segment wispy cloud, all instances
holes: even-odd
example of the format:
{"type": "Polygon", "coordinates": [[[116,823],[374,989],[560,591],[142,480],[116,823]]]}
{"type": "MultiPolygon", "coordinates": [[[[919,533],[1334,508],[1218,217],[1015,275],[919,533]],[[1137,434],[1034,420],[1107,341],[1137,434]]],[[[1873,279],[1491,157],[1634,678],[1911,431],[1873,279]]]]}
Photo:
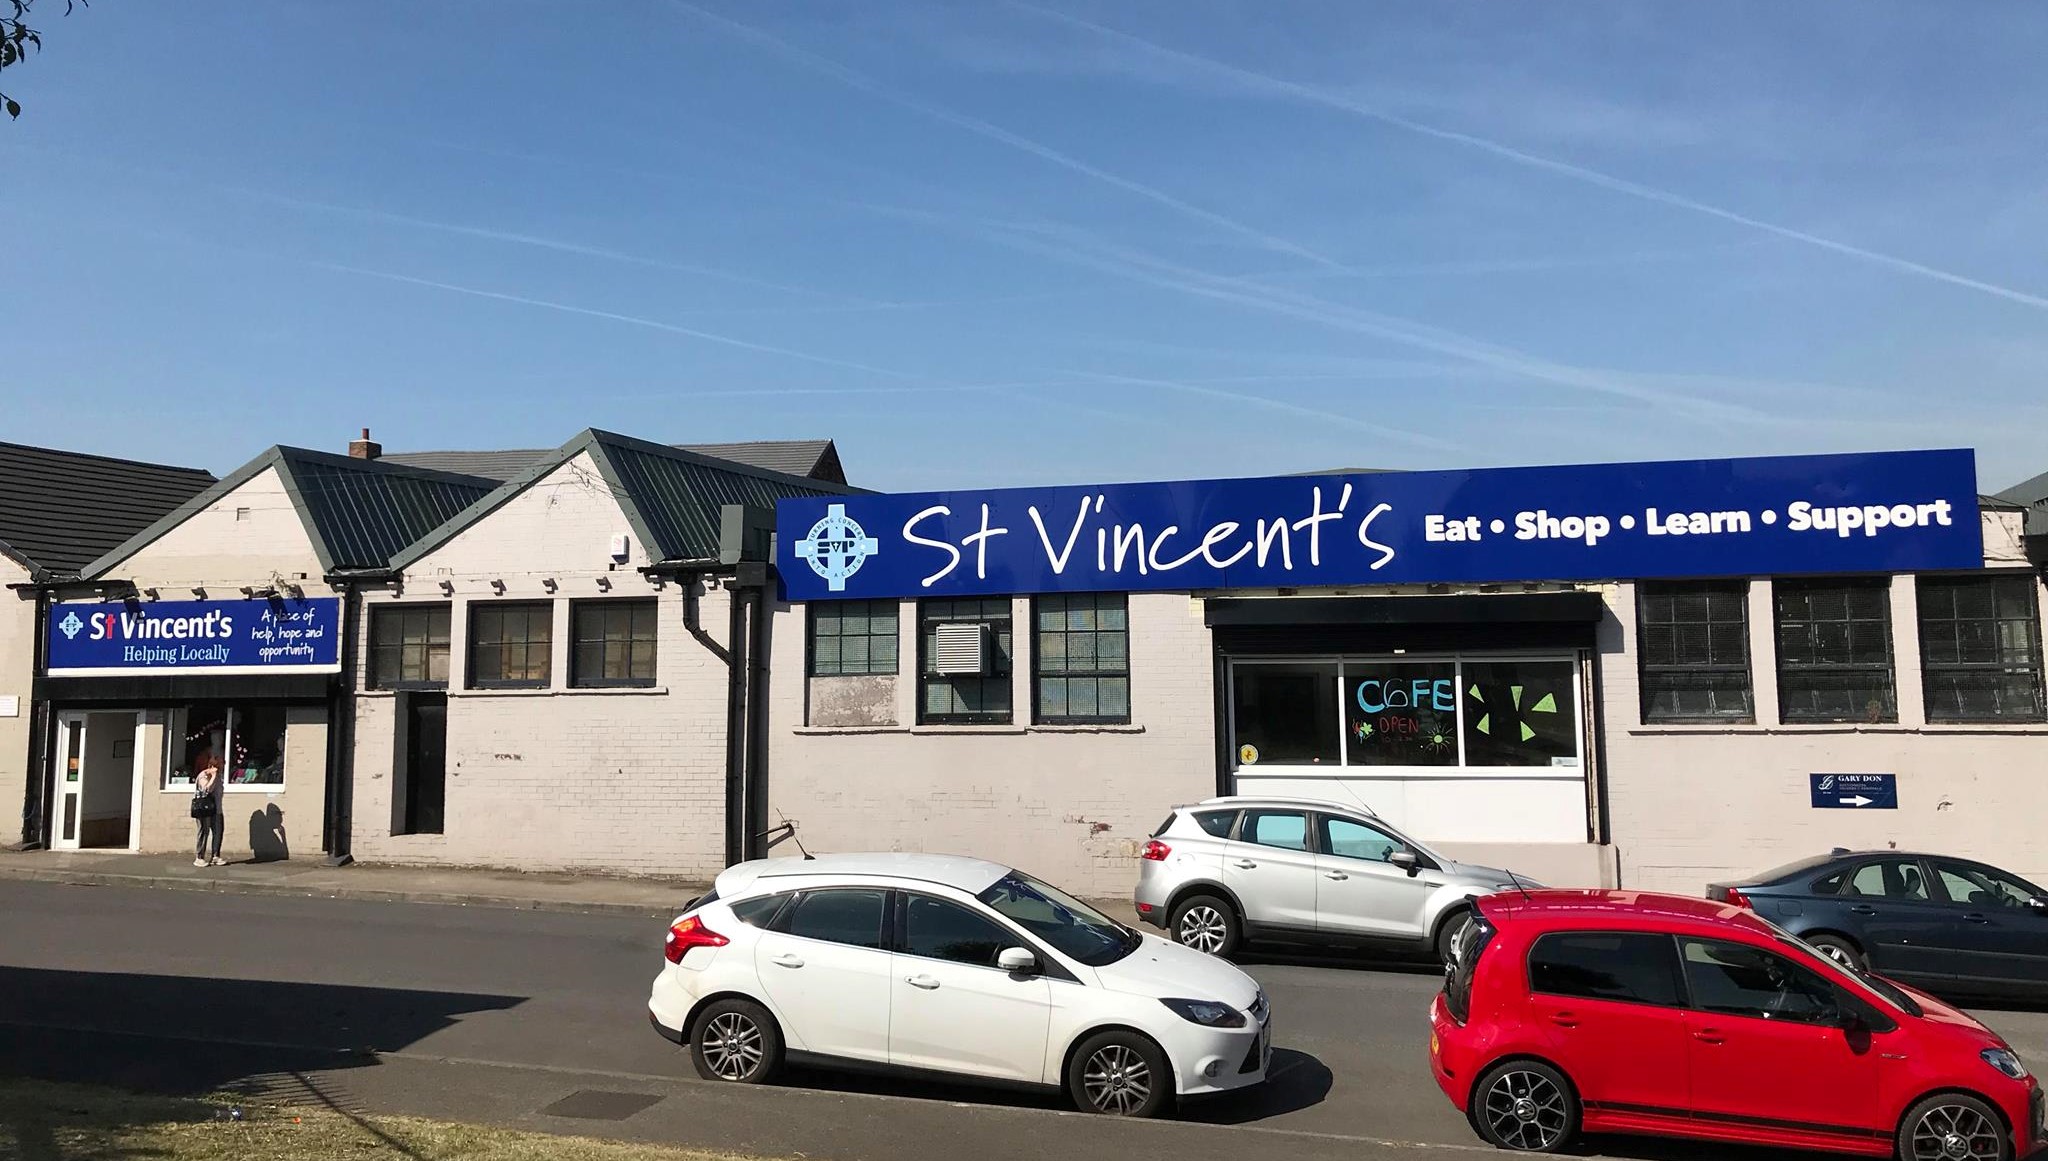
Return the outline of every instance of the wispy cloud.
{"type": "Polygon", "coordinates": [[[1155,378],[1098,372],[1074,371],[1075,375],[1099,381],[1160,389],[1207,398],[1237,402],[1313,420],[1319,423],[1350,427],[1414,446],[1436,451],[1463,452],[1462,446],[1443,439],[1406,430],[1341,412],[1307,406],[1276,398],[1223,389],[1188,380],[1155,378]]]}
{"type": "Polygon", "coordinates": [[[1772,222],[1668,190],[1520,149],[1488,138],[1414,120],[1326,88],[1277,77],[1158,43],[1140,36],[1020,0],[1004,0],[1012,7],[1071,25],[1217,77],[1225,77],[1266,95],[1283,96],[1348,113],[1413,134],[1473,149],[1521,165],[1650,202],[1681,209],[1905,273],[1980,292],[2039,309],[2048,309],[2048,296],[1983,280],[1772,222]]]}
{"type": "Polygon", "coordinates": [[[1191,218],[1248,239],[1268,249],[1327,266],[1339,265],[1335,260],[1289,240],[1192,203],[1150,185],[1110,172],[1028,137],[896,89],[850,67],[793,44],[766,31],[679,0],[669,0],[674,7],[797,64],[916,113],[1010,147],[1115,188],[1172,209],[1191,218]]]}

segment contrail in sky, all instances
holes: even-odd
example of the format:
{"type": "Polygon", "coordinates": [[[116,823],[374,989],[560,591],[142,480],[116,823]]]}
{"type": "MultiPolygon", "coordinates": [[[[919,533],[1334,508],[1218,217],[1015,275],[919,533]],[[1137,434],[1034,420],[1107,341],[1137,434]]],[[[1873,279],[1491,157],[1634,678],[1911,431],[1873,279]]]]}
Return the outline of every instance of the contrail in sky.
{"type": "Polygon", "coordinates": [[[1899,271],[1974,290],[2033,307],[2048,309],[2048,297],[1981,280],[1767,221],[1666,190],[1512,147],[1494,140],[1413,120],[1319,87],[1272,76],[1160,44],[1137,35],[1019,0],[1006,0],[1013,7],[1095,33],[1236,80],[1251,87],[1351,113],[1414,134],[1468,147],[1520,164],[1644,200],[1689,211],[1899,271]]]}
{"type": "Polygon", "coordinates": [[[672,5],[798,64],[912,111],[1006,145],[1261,244],[1267,248],[1325,266],[1338,267],[1337,261],[1295,243],[1193,204],[1151,186],[1102,169],[1046,145],[983,120],[936,105],[893,88],[851,68],[797,46],[760,29],[711,12],[681,0],[670,0],[672,5]]]}

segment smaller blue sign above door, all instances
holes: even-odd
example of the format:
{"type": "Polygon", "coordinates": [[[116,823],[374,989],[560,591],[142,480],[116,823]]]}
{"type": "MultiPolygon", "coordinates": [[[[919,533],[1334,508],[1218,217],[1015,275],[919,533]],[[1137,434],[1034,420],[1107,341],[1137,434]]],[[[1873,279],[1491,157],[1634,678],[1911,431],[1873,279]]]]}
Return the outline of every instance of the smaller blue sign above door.
{"type": "Polygon", "coordinates": [[[323,598],[131,602],[71,602],[52,605],[48,613],[47,673],[52,676],[124,676],[157,672],[198,672],[216,674],[339,672],[340,599],[323,598]]]}
{"type": "Polygon", "coordinates": [[[1811,807],[1829,809],[1897,809],[1898,803],[1896,775],[1892,773],[1810,773],[1811,807]]]}

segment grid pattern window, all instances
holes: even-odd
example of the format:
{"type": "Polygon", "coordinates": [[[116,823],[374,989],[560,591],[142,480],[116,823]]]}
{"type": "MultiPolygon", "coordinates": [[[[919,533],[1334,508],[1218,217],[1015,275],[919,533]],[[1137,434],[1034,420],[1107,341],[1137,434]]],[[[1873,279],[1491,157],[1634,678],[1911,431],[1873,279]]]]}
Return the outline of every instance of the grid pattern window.
{"type": "Polygon", "coordinates": [[[471,607],[468,658],[468,683],[473,688],[547,688],[551,679],[553,607],[547,602],[478,604],[471,607]]]}
{"type": "Polygon", "coordinates": [[[1041,596],[1034,601],[1035,645],[1035,719],[1042,723],[1101,724],[1131,721],[1128,608],[1126,595],[1117,593],[1041,596]]]}
{"type": "Polygon", "coordinates": [[[919,602],[920,681],[917,719],[924,724],[1006,724],[1012,721],[1012,604],[1008,597],[980,599],[936,599],[919,602]],[[939,672],[938,642],[940,625],[977,624],[986,627],[981,674],[943,674],[939,672]]]}
{"type": "Polygon", "coordinates": [[[2036,605],[2036,581],[2029,575],[1969,577],[1923,577],[1918,579],[1917,600],[1927,718],[1936,722],[2038,722],[2048,719],[2048,706],[2044,706],[2041,634],[2036,605]]]}
{"type": "Polygon", "coordinates": [[[891,600],[816,601],[809,606],[810,628],[810,675],[814,677],[872,675],[895,675],[898,671],[899,637],[899,604],[891,600]]]}
{"type": "Polygon", "coordinates": [[[1774,584],[1781,720],[1794,723],[1831,722],[1883,723],[1897,721],[1889,603],[1889,578],[1855,579],[1778,580],[1774,584]]]}
{"type": "Polygon", "coordinates": [[[1643,583],[1637,593],[1642,720],[1649,722],[1701,720],[1754,721],[1748,638],[1746,581],[1724,582],[1643,583]]]}
{"type": "Polygon", "coordinates": [[[368,685],[375,689],[445,688],[448,678],[450,651],[450,607],[444,604],[434,605],[402,605],[374,608],[371,612],[368,685]]]}
{"type": "Polygon", "coordinates": [[[571,685],[580,688],[628,687],[651,687],[655,684],[658,628],[658,602],[653,599],[612,599],[576,602],[572,607],[571,685]]]}

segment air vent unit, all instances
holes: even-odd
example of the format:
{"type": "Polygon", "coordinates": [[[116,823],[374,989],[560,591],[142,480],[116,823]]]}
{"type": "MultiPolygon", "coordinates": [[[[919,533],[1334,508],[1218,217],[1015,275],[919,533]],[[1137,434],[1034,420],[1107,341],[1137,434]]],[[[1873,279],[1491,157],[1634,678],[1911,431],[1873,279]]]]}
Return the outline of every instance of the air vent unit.
{"type": "Polygon", "coordinates": [[[936,626],[936,639],[934,653],[935,671],[940,674],[974,676],[984,674],[986,657],[987,627],[984,623],[943,623],[936,626]]]}

